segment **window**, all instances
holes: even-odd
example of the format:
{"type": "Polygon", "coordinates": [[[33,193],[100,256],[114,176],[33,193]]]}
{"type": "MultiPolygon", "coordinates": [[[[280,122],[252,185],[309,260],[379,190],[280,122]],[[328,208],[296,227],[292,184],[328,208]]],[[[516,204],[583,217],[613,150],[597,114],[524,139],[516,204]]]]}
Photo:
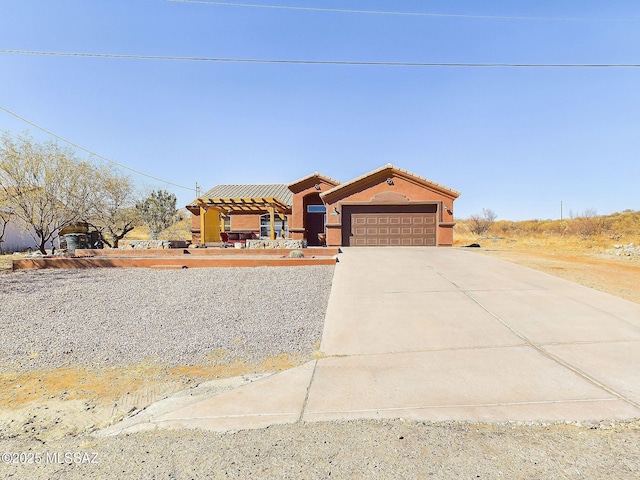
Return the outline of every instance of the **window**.
{"type": "Polygon", "coordinates": [[[231,231],[231,217],[230,215],[226,215],[228,216],[224,217],[224,231],[231,231]]]}
{"type": "MultiPolygon", "coordinates": [[[[283,221],[276,213],[274,220],[274,229],[276,234],[276,238],[281,237],[284,229],[284,238],[288,238],[288,220],[285,214],[283,221]]],[[[264,214],[260,216],[260,236],[269,238],[270,234],[270,214],[264,214]]]]}
{"type": "Polygon", "coordinates": [[[326,206],[324,205],[308,205],[307,208],[307,212],[310,213],[326,213],[326,206]]]}

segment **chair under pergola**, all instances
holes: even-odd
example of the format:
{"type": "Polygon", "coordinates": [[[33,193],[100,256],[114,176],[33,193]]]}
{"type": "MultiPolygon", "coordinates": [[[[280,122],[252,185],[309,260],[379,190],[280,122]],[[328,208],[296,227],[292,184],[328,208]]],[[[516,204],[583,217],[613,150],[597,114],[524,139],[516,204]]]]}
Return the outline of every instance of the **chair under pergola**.
{"type": "Polygon", "coordinates": [[[220,234],[224,227],[224,223],[220,221],[220,217],[224,218],[233,213],[250,213],[263,214],[268,213],[270,217],[270,231],[269,238],[274,241],[276,237],[275,222],[275,217],[278,216],[284,223],[285,215],[289,209],[286,203],[279,199],[274,197],[240,197],[228,198],[216,197],[212,198],[208,197],[200,197],[193,202],[200,208],[201,243],[212,242],[219,242],[221,239],[220,234]]]}

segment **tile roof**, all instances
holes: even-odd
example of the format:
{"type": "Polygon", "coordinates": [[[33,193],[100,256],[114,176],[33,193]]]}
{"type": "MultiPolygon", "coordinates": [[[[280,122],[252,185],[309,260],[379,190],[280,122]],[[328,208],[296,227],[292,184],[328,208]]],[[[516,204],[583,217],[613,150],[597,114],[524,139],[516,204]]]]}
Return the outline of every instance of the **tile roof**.
{"type": "Polygon", "coordinates": [[[318,178],[323,180],[331,184],[335,185],[339,185],[340,183],[339,181],[327,176],[323,175],[318,172],[315,172],[311,174],[297,180],[289,184],[289,187],[291,187],[306,181],[313,178],[318,178]]]}
{"type": "Polygon", "coordinates": [[[441,190],[442,191],[447,192],[456,198],[460,195],[460,192],[431,180],[427,178],[398,167],[390,163],[379,168],[364,174],[349,181],[338,185],[335,187],[322,193],[321,196],[323,198],[331,195],[335,192],[361,181],[371,176],[386,170],[390,170],[407,177],[412,177],[423,183],[441,190]]]}
{"type": "MultiPolygon", "coordinates": [[[[293,194],[288,188],[287,184],[223,184],[215,186],[201,195],[200,197],[218,198],[249,197],[273,197],[279,199],[289,206],[292,206],[293,194]]],[[[189,205],[196,205],[193,202],[189,205]]]]}

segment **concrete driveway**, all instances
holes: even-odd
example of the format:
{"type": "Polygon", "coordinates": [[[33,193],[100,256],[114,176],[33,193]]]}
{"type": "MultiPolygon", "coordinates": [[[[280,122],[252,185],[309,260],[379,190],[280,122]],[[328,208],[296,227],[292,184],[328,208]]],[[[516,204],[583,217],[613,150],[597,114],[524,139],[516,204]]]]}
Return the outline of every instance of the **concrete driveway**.
{"type": "Polygon", "coordinates": [[[328,307],[321,348],[326,357],[217,395],[171,402],[112,427],[105,434],[162,427],[175,428],[194,427],[221,430],[264,427],[273,423],[368,418],[403,418],[423,420],[507,421],[512,420],[596,420],[640,417],[640,305],[533,270],[462,249],[411,248],[347,248],[339,257],[328,307]]]}

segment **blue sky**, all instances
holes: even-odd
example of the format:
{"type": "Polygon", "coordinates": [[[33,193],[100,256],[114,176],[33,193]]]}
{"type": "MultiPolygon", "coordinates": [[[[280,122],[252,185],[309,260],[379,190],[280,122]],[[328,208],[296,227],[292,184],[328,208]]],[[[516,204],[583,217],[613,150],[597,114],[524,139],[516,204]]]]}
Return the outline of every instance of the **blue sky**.
{"type": "MultiPolygon", "coordinates": [[[[42,56],[0,53],[0,105],[86,148],[138,170],[194,189],[196,181],[206,189],[218,183],[287,183],[317,170],[343,182],[389,162],[463,192],[456,204],[456,217],[464,217],[490,207],[503,219],[559,218],[561,200],[566,214],[592,208],[603,214],[629,209],[640,210],[640,68],[450,68],[224,63],[42,56]]],[[[161,56],[386,62],[501,63],[640,63],[640,1],[559,1],[295,0],[251,0],[253,4],[464,15],[586,19],[582,21],[411,16],[256,8],[147,0],[3,0],[0,6],[0,49],[161,56]]],[[[20,133],[28,129],[38,141],[50,138],[0,110],[0,129],[20,133]]],[[[194,192],[133,176],[141,184],[173,190],[182,206],[194,198],[194,192]]]]}

